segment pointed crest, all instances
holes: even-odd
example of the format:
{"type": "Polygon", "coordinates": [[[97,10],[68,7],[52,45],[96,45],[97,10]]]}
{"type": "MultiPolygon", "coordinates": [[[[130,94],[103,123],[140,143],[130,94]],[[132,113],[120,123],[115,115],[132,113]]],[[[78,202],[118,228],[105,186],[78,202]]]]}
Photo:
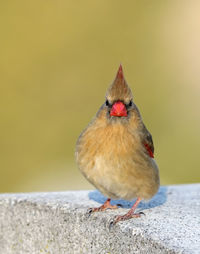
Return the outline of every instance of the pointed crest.
{"type": "Polygon", "coordinates": [[[121,100],[125,102],[129,103],[129,101],[133,98],[131,90],[128,85],[126,81],[125,80],[123,71],[121,63],[120,65],[115,79],[111,85],[108,89],[106,94],[106,98],[111,102],[119,100],[121,100]]]}
{"type": "Polygon", "coordinates": [[[119,79],[124,79],[123,68],[122,70],[122,65],[120,64],[116,77],[119,79]]]}

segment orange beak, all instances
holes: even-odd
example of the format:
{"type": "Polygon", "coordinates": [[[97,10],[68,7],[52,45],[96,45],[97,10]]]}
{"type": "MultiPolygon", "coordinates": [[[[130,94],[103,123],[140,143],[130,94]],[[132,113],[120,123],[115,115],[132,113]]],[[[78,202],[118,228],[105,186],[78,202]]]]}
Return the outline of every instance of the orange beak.
{"type": "Polygon", "coordinates": [[[125,106],[123,102],[119,101],[118,101],[114,103],[110,112],[110,116],[116,116],[118,117],[127,116],[127,111],[125,106]]]}

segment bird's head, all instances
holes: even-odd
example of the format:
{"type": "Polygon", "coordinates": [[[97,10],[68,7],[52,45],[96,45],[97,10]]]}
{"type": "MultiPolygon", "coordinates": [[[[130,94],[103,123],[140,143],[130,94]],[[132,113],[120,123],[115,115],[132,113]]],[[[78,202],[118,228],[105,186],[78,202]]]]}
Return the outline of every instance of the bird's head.
{"type": "Polygon", "coordinates": [[[123,72],[122,66],[120,65],[115,79],[111,85],[108,89],[106,95],[105,107],[107,108],[108,117],[113,118],[126,118],[128,117],[130,112],[133,108],[134,104],[133,103],[133,98],[131,90],[125,80],[123,72]]]}

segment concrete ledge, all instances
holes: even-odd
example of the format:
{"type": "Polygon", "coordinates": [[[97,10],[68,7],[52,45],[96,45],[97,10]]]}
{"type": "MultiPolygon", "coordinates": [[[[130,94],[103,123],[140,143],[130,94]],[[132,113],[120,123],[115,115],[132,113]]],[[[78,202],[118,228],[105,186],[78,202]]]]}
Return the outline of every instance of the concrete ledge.
{"type": "Polygon", "coordinates": [[[150,201],[141,203],[138,209],[143,211],[146,215],[139,218],[119,223],[109,230],[108,226],[112,218],[116,215],[125,213],[132,204],[121,200],[124,207],[116,210],[92,214],[89,218],[86,210],[90,207],[98,206],[106,200],[98,191],[80,191],[53,193],[11,194],[4,194],[0,195],[0,253],[4,254],[11,253],[15,254],[22,253],[51,253],[55,254],[70,253],[150,253],[200,253],[200,184],[186,185],[161,187],[158,194],[150,201]]]}

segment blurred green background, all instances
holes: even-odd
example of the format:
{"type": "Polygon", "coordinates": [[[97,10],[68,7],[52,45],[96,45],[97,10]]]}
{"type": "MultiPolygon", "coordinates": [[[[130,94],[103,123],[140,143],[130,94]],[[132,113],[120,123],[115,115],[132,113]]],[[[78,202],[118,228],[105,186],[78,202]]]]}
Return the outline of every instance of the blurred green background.
{"type": "Polygon", "coordinates": [[[103,102],[106,89],[115,77],[119,64],[122,63],[126,79],[131,87],[134,95],[135,101],[141,111],[145,124],[153,135],[155,147],[155,157],[160,168],[161,184],[167,184],[200,182],[200,157],[199,153],[200,137],[200,32],[200,21],[199,17],[200,1],[163,1],[157,0],[147,1],[116,1],[112,0],[90,1],[55,1],[51,0],[19,1],[12,1],[0,1],[0,83],[1,87],[0,104],[0,192],[45,191],[77,189],[88,189],[93,188],[79,172],[74,161],[74,149],[77,138],[81,131],[86,126],[103,102]]]}

